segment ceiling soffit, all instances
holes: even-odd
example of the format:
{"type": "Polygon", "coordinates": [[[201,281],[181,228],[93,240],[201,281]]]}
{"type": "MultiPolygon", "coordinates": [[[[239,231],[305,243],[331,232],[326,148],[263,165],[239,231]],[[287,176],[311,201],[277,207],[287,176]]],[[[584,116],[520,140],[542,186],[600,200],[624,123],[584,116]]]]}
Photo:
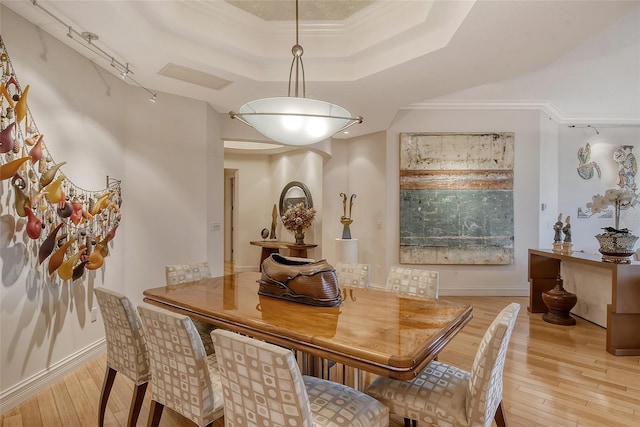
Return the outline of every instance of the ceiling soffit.
{"type": "MultiPolygon", "coordinates": [[[[353,81],[422,56],[447,45],[465,18],[475,2],[392,1],[377,1],[340,21],[301,21],[299,41],[305,50],[304,60],[308,62],[307,80],[324,81],[353,81]]],[[[210,64],[231,74],[259,81],[283,81],[289,76],[285,71],[292,57],[291,48],[295,42],[295,15],[284,21],[266,21],[226,2],[192,2],[174,1],[162,8],[154,7],[154,2],[131,2],[132,7],[146,23],[145,36],[153,38],[172,38],[171,42],[187,58],[210,64]]]]}

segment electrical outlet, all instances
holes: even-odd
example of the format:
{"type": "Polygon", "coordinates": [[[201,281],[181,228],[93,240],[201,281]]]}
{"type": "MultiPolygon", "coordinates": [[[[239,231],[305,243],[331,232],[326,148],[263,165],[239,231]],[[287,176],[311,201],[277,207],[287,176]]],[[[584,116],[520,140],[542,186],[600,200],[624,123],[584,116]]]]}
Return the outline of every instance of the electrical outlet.
{"type": "Polygon", "coordinates": [[[98,307],[94,307],[91,309],[90,316],[90,321],[92,322],[96,322],[97,318],[98,307]]]}

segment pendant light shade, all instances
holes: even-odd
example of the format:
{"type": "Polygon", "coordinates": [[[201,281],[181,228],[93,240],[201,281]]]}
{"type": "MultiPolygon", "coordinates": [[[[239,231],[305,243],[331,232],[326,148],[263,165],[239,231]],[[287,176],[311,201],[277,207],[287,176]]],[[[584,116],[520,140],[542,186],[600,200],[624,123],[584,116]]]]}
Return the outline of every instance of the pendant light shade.
{"type": "Polygon", "coordinates": [[[275,141],[289,145],[308,145],[322,141],[347,128],[357,123],[362,123],[363,117],[351,117],[350,113],[343,107],[327,102],[315,99],[305,98],[305,87],[304,66],[302,61],[303,49],[298,42],[298,0],[296,0],[296,44],[292,47],[293,60],[291,66],[289,78],[289,91],[288,96],[257,99],[246,103],[236,112],[231,111],[228,115],[252,127],[261,134],[275,141]],[[300,86],[300,82],[298,78],[301,73],[302,79],[302,97],[298,96],[300,86]],[[295,96],[290,96],[293,87],[295,96]],[[291,80],[295,72],[295,81],[291,80]]]}
{"type": "Polygon", "coordinates": [[[316,143],[326,139],[354,124],[363,122],[361,117],[352,118],[347,110],[340,106],[323,101],[308,98],[294,97],[273,97],[254,100],[243,105],[238,112],[232,116],[251,126],[266,137],[287,145],[306,145],[316,143]]]}

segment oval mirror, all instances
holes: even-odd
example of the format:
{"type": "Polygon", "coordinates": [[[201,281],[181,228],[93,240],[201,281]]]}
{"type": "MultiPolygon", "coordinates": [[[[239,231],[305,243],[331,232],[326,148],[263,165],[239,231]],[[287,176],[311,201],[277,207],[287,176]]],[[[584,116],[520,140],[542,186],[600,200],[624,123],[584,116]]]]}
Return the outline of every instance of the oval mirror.
{"type": "Polygon", "coordinates": [[[313,204],[311,194],[308,188],[304,183],[297,181],[291,181],[283,189],[281,193],[279,207],[280,217],[282,218],[286,210],[302,202],[306,208],[312,208],[313,204]]]}

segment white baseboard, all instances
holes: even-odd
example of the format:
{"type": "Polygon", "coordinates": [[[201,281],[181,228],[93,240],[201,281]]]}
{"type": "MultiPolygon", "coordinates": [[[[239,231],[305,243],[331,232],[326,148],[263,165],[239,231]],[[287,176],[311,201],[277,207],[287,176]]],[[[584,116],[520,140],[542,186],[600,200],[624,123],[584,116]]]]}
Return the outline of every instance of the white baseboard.
{"type": "Polygon", "coordinates": [[[439,296],[505,296],[520,297],[529,296],[529,288],[515,287],[506,288],[502,287],[498,288],[441,288],[439,290],[439,296]]]}
{"type": "Polygon", "coordinates": [[[106,351],[106,344],[105,337],[86,347],[72,354],[49,367],[25,379],[6,390],[0,391],[0,415],[5,413],[33,396],[42,390],[51,385],[64,376],[106,351]]]}
{"type": "Polygon", "coordinates": [[[255,271],[255,272],[259,271],[259,267],[253,266],[240,266],[234,265],[234,272],[239,273],[237,272],[255,271]]]}

